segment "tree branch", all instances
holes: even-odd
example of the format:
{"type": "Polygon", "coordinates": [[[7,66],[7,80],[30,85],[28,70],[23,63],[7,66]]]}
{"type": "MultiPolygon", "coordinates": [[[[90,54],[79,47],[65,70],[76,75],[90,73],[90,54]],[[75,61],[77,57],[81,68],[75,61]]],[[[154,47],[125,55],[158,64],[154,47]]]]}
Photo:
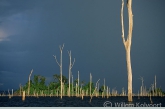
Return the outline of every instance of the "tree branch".
{"type": "Polygon", "coordinates": [[[64,43],[62,47],[61,46],[61,45],[59,46],[61,53],[64,47],[64,43]]]}
{"type": "Polygon", "coordinates": [[[58,61],[57,60],[55,55],[53,55],[58,65],[61,67],[58,61]]]}
{"type": "Polygon", "coordinates": [[[33,71],[33,69],[32,69],[30,74],[29,77],[30,78],[33,71]]]}
{"type": "MultiPolygon", "coordinates": [[[[75,62],[75,58],[74,57],[74,61],[71,63],[70,68],[71,70],[75,62]]],[[[71,60],[71,51],[68,51],[68,54],[70,58],[70,62],[71,60]]]]}
{"type": "Polygon", "coordinates": [[[129,43],[128,41],[130,47],[131,45],[132,36],[133,24],[133,20],[132,7],[132,0],[128,0],[128,11],[129,23],[128,36],[129,43]]]}
{"type": "Polygon", "coordinates": [[[100,79],[96,82],[96,84],[95,89],[90,97],[91,97],[90,100],[91,103],[91,100],[93,96],[93,95],[95,92],[97,88],[97,85],[100,79]]]}
{"type": "Polygon", "coordinates": [[[124,29],[123,16],[123,12],[124,4],[124,0],[122,0],[121,15],[121,20],[122,32],[122,37],[124,46],[126,47],[126,43],[124,35],[124,29]]]}
{"type": "Polygon", "coordinates": [[[72,68],[75,62],[75,57],[74,60],[72,64],[71,63],[71,68],[72,68]]]}
{"type": "Polygon", "coordinates": [[[68,51],[69,58],[71,55],[71,51],[68,51]]]}

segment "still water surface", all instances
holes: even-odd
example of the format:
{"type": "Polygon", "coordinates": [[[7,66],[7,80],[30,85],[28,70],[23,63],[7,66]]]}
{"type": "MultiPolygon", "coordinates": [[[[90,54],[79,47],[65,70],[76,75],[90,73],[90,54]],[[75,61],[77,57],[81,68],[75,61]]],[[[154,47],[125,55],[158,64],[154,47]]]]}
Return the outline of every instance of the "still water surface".
{"type": "Polygon", "coordinates": [[[21,97],[13,97],[9,99],[9,97],[0,97],[0,107],[99,107],[108,106],[117,107],[115,106],[124,107],[146,107],[150,106],[159,107],[165,107],[165,97],[152,97],[152,104],[149,97],[140,97],[140,99],[137,97],[133,97],[133,102],[127,102],[127,97],[122,97],[118,96],[120,97],[111,97],[107,99],[108,98],[94,97],[92,99],[90,103],[90,97],[84,97],[83,101],[81,98],[75,97],[63,97],[61,101],[60,97],[26,97],[25,102],[24,100],[23,102],[21,97]]]}

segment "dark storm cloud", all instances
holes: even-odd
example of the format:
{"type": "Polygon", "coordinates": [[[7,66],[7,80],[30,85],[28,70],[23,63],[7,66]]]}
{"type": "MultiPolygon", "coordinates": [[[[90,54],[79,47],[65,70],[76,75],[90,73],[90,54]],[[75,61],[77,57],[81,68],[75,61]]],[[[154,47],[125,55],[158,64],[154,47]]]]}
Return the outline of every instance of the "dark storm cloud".
{"type": "Polygon", "coordinates": [[[0,14],[1,14],[0,18],[7,17],[17,13],[22,12],[26,10],[33,9],[35,5],[36,2],[32,1],[34,0],[27,0],[29,1],[25,0],[14,0],[16,1],[10,0],[1,0],[0,3],[1,11],[0,9],[0,14]]]}
{"type": "MultiPolygon", "coordinates": [[[[6,1],[1,0],[0,5],[0,72],[1,77],[0,83],[5,83],[0,88],[6,89],[9,87],[17,87],[19,83],[26,84],[30,71],[33,67],[34,71],[32,76],[35,74],[39,74],[47,77],[47,81],[52,81],[52,75],[56,73],[59,74],[59,68],[52,55],[57,55],[58,61],[60,56],[59,45],[65,44],[63,55],[63,74],[68,77],[68,64],[69,60],[67,50],[71,50],[73,58],[75,57],[76,61],[72,71],[75,79],[76,79],[78,70],[80,71],[80,79],[82,80],[89,81],[89,73],[92,73],[94,82],[100,78],[101,86],[105,77],[106,81],[106,84],[112,88],[117,87],[118,91],[123,87],[127,88],[127,73],[125,57],[125,52],[121,37],[120,11],[121,7],[121,0],[116,0],[112,1],[106,0],[102,1],[96,0],[81,1],[73,0],[53,0],[45,1],[41,0],[37,1],[31,0],[16,0],[6,1]],[[12,85],[6,81],[10,80],[15,81],[12,85]],[[8,75],[1,72],[13,72],[8,75]]],[[[158,86],[162,85],[163,89],[163,82],[165,58],[164,57],[165,53],[164,49],[165,33],[163,29],[165,22],[163,19],[165,19],[163,1],[158,2],[153,0],[148,4],[148,1],[133,1],[134,27],[133,34],[131,55],[133,74],[133,84],[134,90],[136,93],[141,84],[139,77],[143,76],[146,84],[148,88],[154,79],[154,75],[157,75],[158,81],[158,86]]],[[[125,6],[125,33],[127,33],[127,10],[125,6]]]]}

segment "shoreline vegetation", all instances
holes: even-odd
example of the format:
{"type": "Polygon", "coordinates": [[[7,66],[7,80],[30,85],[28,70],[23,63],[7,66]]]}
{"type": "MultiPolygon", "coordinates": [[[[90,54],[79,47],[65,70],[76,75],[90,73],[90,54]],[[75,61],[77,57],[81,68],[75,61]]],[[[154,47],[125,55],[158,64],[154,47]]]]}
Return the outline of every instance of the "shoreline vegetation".
{"type": "MultiPolygon", "coordinates": [[[[92,99],[92,97],[97,97],[108,98],[112,96],[128,96],[128,94],[127,90],[123,88],[121,89],[121,93],[119,93],[119,91],[114,88],[110,88],[110,87],[105,85],[106,80],[104,78],[104,84],[102,85],[99,84],[100,78],[96,83],[92,82],[92,75],[90,72],[89,77],[89,82],[81,81],[80,80],[80,72],[78,71],[77,77],[74,77],[71,70],[75,62],[75,58],[73,62],[72,63],[71,56],[71,51],[68,51],[70,61],[69,66],[69,74],[68,79],[66,76],[62,75],[62,51],[64,47],[64,43],[63,46],[59,46],[61,54],[60,61],[60,63],[58,63],[56,56],[53,55],[56,61],[60,68],[60,74],[54,74],[53,77],[53,81],[51,81],[47,86],[45,82],[46,80],[47,79],[43,76],[39,75],[34,75],[33,79],[31,80],[30,78],[33,72],[33,68],[31,71],[29,75],[28,80],[25,85],[19,84],[19,89],[15,90],[14,92],[13,88],[10,92],[9,88],[7,92],[0,92],[0,97],[7,96],[9,97],[9,99],[14,96],[21,96],[23,101],[25,100],[26,96],[29,97],[56,97],[54,96],[59,97],[62,99],[62,97],[79,97],[83,99],[83,98],[87,96],[90,97],[90,103],[92,99]]],[[[156,76],[153,84],[150,85],[152,86],[148,88],[144,85],[144,81],[143,77],[138,78],[142,81],[142,84],[138,93],[132,93],[132,96],[138,96],[138,99],[140,99],[140,97],[146,96],[150,97],[150,101],[152,102],[152,97],[155,96],[165,97],[165,92],[162,91],[161,88],[157,88],[156,84],[156,76]]]]}
{"type": "MultiPolygon", "coordinates": [[[[77,97],[86,96],[94,96],[98,97],[100,96],[104,98],[104,97],[117,96],[127,96],[126,89],[125,91],[123,87],[121,93],[118,93],[118,92],[115,88],[110,90],[110,88],[108,88],[108,86],[106,86],[107,88],[104,91],[104,86],[101,86],[101,88],[94,87],[94,85],[95,84],[91,83],[92,90],[91,88],[91,95],[90,94],[90,90],[89,92],[90,87],[90,83],[85,84],[84,86],[80,87],[77,87],[77,84],[73,85],[73,90],[71,90],[70,96],[69,94],[67,88],[68,90],[68,84],[64,85],[63,86],[63,90],[64,90],[62,94],[60,92],[60,86],[58,86],[60,84],[51,82],[50,83],[47,87],[46,84],[44,87],[42,86],[35,86],[33,82],[31,80],[32,86],[30,89],[30,94],[28,95],[28,92],[27,83],[23,86],[20,85],[20,89],[13,91],[13,89],[10,91],[2,91],[0,92],[0,96],[22,96],[24,91],[25,91],[25,96],[50,96],[55,96],[60,97],[60,95],[65,96],[71,97],[75,96],[77,97]],[[39,87],[43,87],[41,88],[39,87]],[[77,89],[79,88],[79,90],[77,89]],[[57,85],[57,88],[56,86],[57,85]]],[[[161,88],[153,89],[152,85],[149,89],[146,89],[146,87],[142,88],[141,86],[140,90],[141,89],[140,93],[138,90],[138,93],[133,93],[133,96],[139,96],[137,97],[148,96],[165,96],[165,93],[161,88]]],[[[75,79],[74,83],[76,81],[75,79]]],[[[72,83],[71,86],[72,88],[72,83]]]]}
{"type": "MultiPolygon", "coordinates": [[[[127,91],[123,88],[121,89],[121,93],[119,93],[119,91],[114,88],[111,89],[110,87],[105,85],[105,78],[104,80],[104,84],[102,85],[99,84],[100,79],[94,84],[92,81],[92,76],[91,72],[89,76],[90,82],[80,81],[79,76],[80,76],[80,72],[78,70],[78,78],[74,80],[72,75],[70,86],[70,92],[69,89],[69,83],[68,78],[63,75],[62,76],[62,94],[61,91],[61,84],[60,78],[61,78],[60,74],[54,74],[53,77],[53,81],[51,82],[47,85],[45,83],[46,79],[44,76],[38,75],[34,75],[33,80],[27,81],[25,85],[19,85],[19,89],[15,90],[1,91],[0,93],[0,97],[8,96],[10,100],[10,98],[16,96],[21,96],[23,101],[25,100],[26,96],[29,97],[62,97],[60,96],[67,97],[79,97],[83,99],[83,97],[89,97],[91,98],[90,101],[91,103],[92,98],[93,97],[97,97],[108,98],[112,96],[128,96],[127,91]]],[[[132,93],[133,97],[136,96],[140,99],[140,97],[150,97],[150,101],[152,102],[152,97],[156,96],[163,97],[165,96],[165,92],[160,89],[162,88],[157,88],[156,85],[156,77],[155,75],[155,80],[153,84],[152,83],[150,88],[146,88],[146,86],[144,86],[144,81],[143,77],[138,78],[141,80],[142,84],[138,93],[132,93]]],[[[33,70],[32,70],[30,74],[32,74],[33,70]]]]}

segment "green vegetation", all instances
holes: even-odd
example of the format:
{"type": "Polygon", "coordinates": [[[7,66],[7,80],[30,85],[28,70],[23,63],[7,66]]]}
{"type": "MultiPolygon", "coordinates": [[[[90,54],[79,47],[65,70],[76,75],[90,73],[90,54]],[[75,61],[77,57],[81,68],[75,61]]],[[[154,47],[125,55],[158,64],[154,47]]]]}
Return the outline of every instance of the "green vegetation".
{"type": "MultiPolygon", "coordinates": [[[[33,80],[30,80],[30,89],[29,95],[31,96],[32,95],[43,95],[41,96],[55,95],[60,94],[60,87],[61,89],[60,80],[60,75],[56,74],[54,75],[53,76],[53,80],[54,81],[50,82],[47,86],[45,82],[46,78],[43,76],[38,75],[34,75],[33,80]]],[[[79,90],[83,90],[89,94],[90,92],[89,93],[90,86],[90,82],[87,83],[83,81],[80,82],[79,90]]],[[[21,87],[21,88],[16,90],[14,93],[14,95],[20,95],[24,89],[27,94],[28,88],[28,84],[29,82],[26,82],[26,84],[22,86],[21,87]]],[[[64,86],[64,90],[63,95],[66,96],[67,96],[68,86],[69,88],[68,79],[63,75],[62,75],[64,86]]],[[[77,79],[75,80],[74,81],[72,85],[71,83],[71,95],[76,95],[76,84],[78,83],[78,79],[77,79]],[[73,89],[72,91],[72,87],[73,85],[73,89]]],[[[91,86],[92,90],[91,90],[93,93],[95,86],[94,88],[94,83],[91,83],[91,86]]]]}
{"type": "MultiPolygon", "coordinates": [[[[46,78],[44,76],[38,75],[34,75],[33,79],[31,80],[30,81],[30,89],[29,96],[60,96],[61,83],[60,79],[60,75],[56,74],[54,74],[53,77],[53,81],[52,81],[46,85],[45,80],[46,82],[46,78]]],[[[90,82],[80,81],[79,82],[79,87],[78,84],[78,79],[74,79],[76,80],[73,80],[73,85],[71,82],[70,87],[71,87],[70,91],[70,95],[73,96],[81,96],[83,90],[83,96],[90,96],[90,82]]],[[[148,95],[155,96],[160,96],[165,95],[165,92],[160,88],[152,89],[152,86],[151,88],[147,90],[143,89],[144,92],[141,92],[141,94],[137,94],[137,96],[150,96],[148,95]]],[[[107,91],[106,87],[108,87],[103,85],[99,87],[97,85],[96,93],[95,91],[94,97],[97,93],[97,96],[107,96],[107,91]],[[105,90],[104,88],[105,86],[105,90]]],[[[67,78],[63,75],[62,74],[63,82],[63,96],[67,96],[69,95],[68,92],[69,87],[68,78],[67,78]]],[[[28,85],[29,81],[27,81],[25,85],[22,86],[14,92],[14,95],[18,96],[22,94],[22,93],[24,90],[27,96],[28,89],[28,85]]],[[[122,89],[122,93],[120,95],[117,90],[113,89],[110,90],[112,90],[111,92],[108,88],[108,96],[127,96],[127,95],[124,89],[122,89]]],[[[91,93],[93,93],[96,87],[94,83],[91,82],[91,93]]],[[[136,94],[135,95],[136,97],[136,94]]]]}

